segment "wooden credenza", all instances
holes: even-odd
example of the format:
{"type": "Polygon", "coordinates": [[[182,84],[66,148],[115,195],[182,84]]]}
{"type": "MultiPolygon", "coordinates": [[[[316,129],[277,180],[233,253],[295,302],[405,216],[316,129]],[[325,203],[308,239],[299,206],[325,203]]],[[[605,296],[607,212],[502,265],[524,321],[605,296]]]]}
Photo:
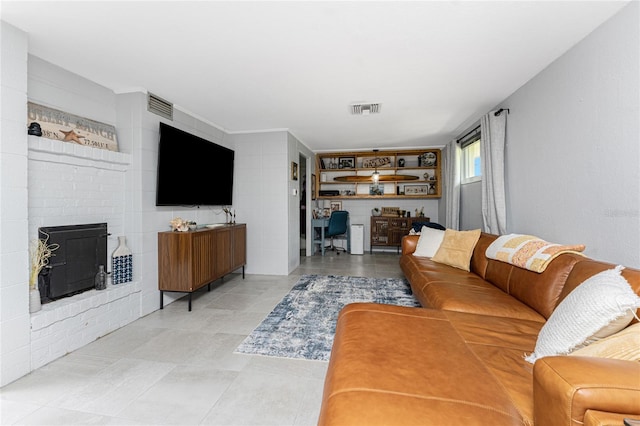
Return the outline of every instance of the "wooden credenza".
{"type": "Polygon", "coordinates": [[[372,255],[374,247],[396,247],[398,252],[403,238],[403,237],[408,234],[412,226],[413,222],[427,222],[431,220],[427,217],[395,217],[371,216],[370,241],[370,252],[372,255]]]}
{"type": "Polygon", "coordinates": [[[158,284],[160,292],[160,309],[163,309],[163,295],[165,291],[189,293],[189,312],[191,308],[191,293],[232,272],[237,269],[242,268],[243,279],[246,262],[246,224],[227,224],[213,228],[204,228],[193,231],[183,232],[158,232],[158,284]]]}

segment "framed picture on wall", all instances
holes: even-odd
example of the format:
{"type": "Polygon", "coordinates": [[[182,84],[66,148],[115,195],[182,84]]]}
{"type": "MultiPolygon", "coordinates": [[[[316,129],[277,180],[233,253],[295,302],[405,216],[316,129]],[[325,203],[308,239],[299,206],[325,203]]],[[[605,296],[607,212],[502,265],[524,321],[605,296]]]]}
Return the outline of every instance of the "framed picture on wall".
{"type": "Polygon", "coordinates": [[[384,185],[382,184],[371,184],[369,187],[369,195],[384,195],[384,185]]]}
{"type": "Polygon", "coordinates": [[[337,166],[341,169],[348,168],[355,168],[355,157],[339,157],[339,166],[337,166]]]}
{"type": "Polygon", "coordinates": [[[315,174],[311,174],[311,198],[312,200],[316,200],[316,176],[315,174]]]}
{"type": "Polygon", "coordinates": [[[298,179],[298,164],[294,162],[292,162],[291,165],[291,178],[293,181],[297,181],[298,179]]]}
{"type": "Polygon", "coordinates": [[[428,194],[428,191],[429,185],[405,185],[405,195],[424,195],[428,194]]]}
{"type": "Polygon", "coordinates": [[[342,210],[342,202],[340,201],[332,201],[331,200],[330,205],[331,212],[335,211],[339,211],[342,210]]]}

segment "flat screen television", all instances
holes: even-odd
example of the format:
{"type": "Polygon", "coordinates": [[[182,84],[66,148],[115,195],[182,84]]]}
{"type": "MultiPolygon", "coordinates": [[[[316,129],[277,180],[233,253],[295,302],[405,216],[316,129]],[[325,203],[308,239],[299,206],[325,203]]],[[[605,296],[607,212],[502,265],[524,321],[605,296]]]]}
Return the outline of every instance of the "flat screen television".
{"type": "Polygon", "coordinates": [[[210,205],[221,206],[232,205],[234,162],[234,151],[160,122],[160,131],[157,170],[156,206],[189,206],[210,205]]]}

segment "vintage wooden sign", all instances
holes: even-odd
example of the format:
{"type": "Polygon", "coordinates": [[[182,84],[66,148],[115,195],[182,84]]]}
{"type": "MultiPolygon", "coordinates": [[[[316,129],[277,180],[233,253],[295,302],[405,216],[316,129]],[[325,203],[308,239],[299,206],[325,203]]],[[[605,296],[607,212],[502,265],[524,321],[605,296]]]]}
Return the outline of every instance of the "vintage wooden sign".
{"type": "Polygon", "coordinates": [[[102,149],[113,151],[118,151],[116,131],[114,126],[102,123],[51,108],[28,102],[28,123],[39,123],[42,133],[42,137],[102,149]]]}

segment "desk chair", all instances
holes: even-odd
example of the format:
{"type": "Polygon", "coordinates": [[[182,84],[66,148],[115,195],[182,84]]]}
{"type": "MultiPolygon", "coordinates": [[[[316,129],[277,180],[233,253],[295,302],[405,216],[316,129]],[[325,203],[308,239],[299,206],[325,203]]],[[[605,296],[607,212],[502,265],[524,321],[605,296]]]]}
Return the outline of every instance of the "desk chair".
{"type": "Polygon", "coordinates": [[[342,250],[346,252],[346,249],[340,248],[335,247],[333,241],[335,236],[346,234],[348,230],[347,228],[348,224],[348,217],[349,215],[347,211],[333,211],[331,214],[328,225],[325,229],[325,237],[330,237],[331,241],[330,245],[325,248],[335,251],[338,250],[337,254],[340,254],[339,250],[342,250]]]}

